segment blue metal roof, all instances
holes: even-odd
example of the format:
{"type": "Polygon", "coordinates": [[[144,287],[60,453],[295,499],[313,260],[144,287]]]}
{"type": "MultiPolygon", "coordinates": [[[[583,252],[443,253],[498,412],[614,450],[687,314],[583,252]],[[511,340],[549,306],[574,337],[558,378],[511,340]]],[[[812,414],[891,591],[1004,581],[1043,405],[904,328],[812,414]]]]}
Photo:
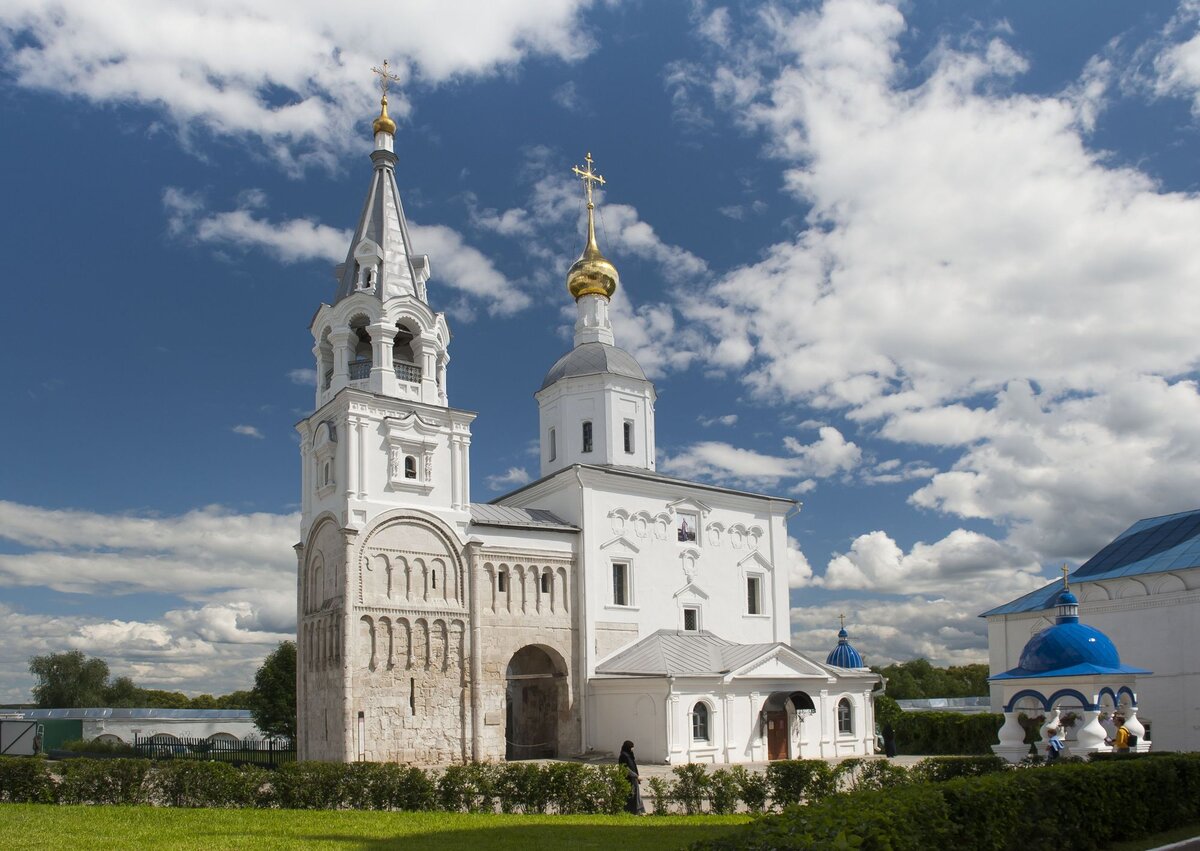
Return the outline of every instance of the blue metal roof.
{"type": "Polygon", "coordinates": [[[230,709],[124,708],[69,708],[67,709],[32,709],[16,710],[27,720],[98,720],[102,719],[117,720],[123,719],[131,720],[171,719],[176,720],[224,720],[253,722],[252,714],[250,710],[230,709]]]}
{"type": "Polygon", "coordinates": [[[860,653],[848,643],[848,632],[843,628],[838,631],[839,644],[827,655],[826,664],[844,668],[863,668],[864,664],[860,653]]]}
{"type": "MultiPolygon", "coordinates": [[[[1069,575],[1073,581],[1095,581],[1163,572],[1200,566],[1200,509],[1186,512],[1139,520],[1069,575]]],[[[1042,588],[983,613],[982,617],[1043,610],[1052,607],[1062,584],[1055,580],[1042,588]]]]}

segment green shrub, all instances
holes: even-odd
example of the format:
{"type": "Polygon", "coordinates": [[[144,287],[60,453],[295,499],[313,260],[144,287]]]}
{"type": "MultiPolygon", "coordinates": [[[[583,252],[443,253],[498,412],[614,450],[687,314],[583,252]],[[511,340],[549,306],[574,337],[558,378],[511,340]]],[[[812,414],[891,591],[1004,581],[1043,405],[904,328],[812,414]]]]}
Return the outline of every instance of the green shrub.
{"type": "Polygon", "coordinates": [[[828,848],[894,849],[954,848],[962,851],[1037,848],[1089,851],[1200,821],[1200,754],[1141,759],[1070,763],[960,777],[941,783],[922,783],[884,790],[847,793],[805,807],[789,807],[780,816],[766,816],[735,832],[693,848],[805,849],[828,848]]]}
{"type": "Polygon", "coordinates": [[[716,814],[729,814],[736,811],[739,799],[740,787],[739,778],[732,770],[722,768],[714,770],[708,777],[709,785],[709,798],[712,812],[716,814]]]}
{"type": "Polygon", "coordinates": [[[576,763],[551,763],[544,768],[549,802],[559,814],[612,813],[621,811],[630,792],[629,782],[623,775],[623,771],[617,766],[594,768],[576,763]]]}
{"type": "Polygon", "coordinates": [[[654,815],[664,816],[669,813],[669,803],[671,796],[671,792],[669,784],[662,778],[657,777],[653,777],[648,780],[647,785],[649,786],[654,815]]]}
{"type": "Polygon", "coordinates": [[[903,767],[885,760],[871,760],[864,763],[854,777],[851,787],[851,791],[879,790],[895,788],[912,782],[909,771],[903,767]]]}
{"type": "Polygon", "coordinates": [[[961,777],[970,777],[1006,771],[1010,766],[1004,759],[994,756],[947,756],[929,757],[916,764],[909,772],[914,782],[943,782],[961,777]]]}
{"type": "Polygon", "coordinates": [[[450,812],[459,812],[467,810],[474,801],[475,794],[474,785],[471,777],[464,765],[451,765],[446,767],[436,782],[437,801],[440,809],[450,812]]]}
{"type": "Polygon", "coordinates": [[[673,783],[672,794],[673,799],[682,805],[688,815],[700,814],[703,810],[703,804],[710,786],[709,777],[703,764],[690,763],[676,766],[671,770],[677,780],[673,783]]]}
{"type": "Polygon", "coordinates": [[[735,765],[730,771],[738,786],[738,794],[751,812],[762,812],[765,808],[766,802],[771,790],[771,785],[767,775],[748,771],[744,766],[735,765]]]}
{"type": "Polygon", "coordinates": [[[788,807],[782,815],[762,817],[749,825],[719,838],[698,844],[692,848],[717,849],[822,849],[852,848],[898,851],[923,851],[930,848],[954,848],[955,829],[947,815],[947,807],[936,786],[909,786],[886,791],[870,791],[837,795],[812,805],[788,807]]]}
{"type": "Polygon", "coordinates": [[[287,809],[337,809],[344,806],[346,778],[348,766],[343,764],[307,761],[283,764],[274,772],[272,785],[274,793],[273,799],[278,806],[287,809]]]}
{"type": "Polygon", "coordinates": [[[591,777],[588,783],[589,812],[600,814],[616,814],[623,811],[631,790],[631,782],[627,777],[623,768],[619,766],[599,766],[589,770],[591,777]]]}
{"type": "Polygon", "coordinates": [[[959,755],[990,755],[992,745],[998,741],[998,732],[1003,722],[1003,716],[998,714],[965,714],[946,712],[903,712],[893,724],[898,754],[959,755]]]}
{"type": "Polygon", "coordinates": [[[547,772],[536,764],[525,762],[504,763],[499,769],[496,784],[500,802],[501,811],[507,813],[545,813],[549,805],[551,794],[547,772]]]}
{"type": "Polygon", "coordinates": [[[803,801],[811,803],[827,797],[836,791],[836,777],[833,769],[823,760],[782,760],[769,763],[767,770],[767,777],[773,801],[778,808],[803,801]]]}
{"type": "Polygon", "coordinates": [[[2,757],[0,761],[0,801],[27,803],[49,803],[54,801],[54,783],[44,759],[39,757],[2,757]]]}
{"type": "Polygon", "coordinates": [[[58,803],[71,804],[118,804],[131,805],[145,802],[147,793],[143,786],[150,764],[149,760],[139,759],[78,759],[63,760],[59,767],[62,779],[57,790],[58,803]]]}
{"type": "Polygon", "coordinates": [[[95,739],[75,740],[63,742],[59,749],[75,753],[102,754],[119,754],[133,757],[137,755],[136,749],[131,745],[118,741],[95,739]]]}
{"type": "Polygon", "coordinates": [[[262,770],[242,770],[224,762],[195,760],[173,760],[154,764],[150,772],[149,781],[152,799],[176,807],[252,807],[260,802],[260,789],[264,779],[262,770]]]}

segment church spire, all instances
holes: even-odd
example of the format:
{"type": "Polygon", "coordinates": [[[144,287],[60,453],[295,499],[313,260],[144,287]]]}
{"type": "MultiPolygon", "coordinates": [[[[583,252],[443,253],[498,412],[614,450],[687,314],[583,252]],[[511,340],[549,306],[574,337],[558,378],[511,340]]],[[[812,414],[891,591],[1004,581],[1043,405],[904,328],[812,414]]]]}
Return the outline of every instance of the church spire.
{"type": "Polygon", "coordinates": [[[577,319],[575,329],[575,347],[590,342],[599,342],[610,346],[615,344],[608,312],[609,301],[619,285],[619,276],[615,267],[601,252],[596,239],[593,190],[595,185],[605,185],[605,179],[594,170],[594,162],[589,151],[585,158],[586,167],[573,166],[572,171],[584,184],[587,203],[587,241],[583,252],[567,273],[567,288],[577,304],[577,319]]]}
{"type": "Polygon", "coordinates": [[[387,61],[371,70],[378,76],[381,95],[379,115],[371,122],[375,145],[370,157],[374,166],[370,188],[345,261],[336,268],[335,275],[339,283],[334,303],[360,292],[384,300],[395,296],[410,295],[426,302],[425,284],[429,277],[429,257],[414,254],[395,176],[397,157],[394,151],[394,138],[397,127],[387,110],[389,85],[401,78],[389,71],[387,61]]]}

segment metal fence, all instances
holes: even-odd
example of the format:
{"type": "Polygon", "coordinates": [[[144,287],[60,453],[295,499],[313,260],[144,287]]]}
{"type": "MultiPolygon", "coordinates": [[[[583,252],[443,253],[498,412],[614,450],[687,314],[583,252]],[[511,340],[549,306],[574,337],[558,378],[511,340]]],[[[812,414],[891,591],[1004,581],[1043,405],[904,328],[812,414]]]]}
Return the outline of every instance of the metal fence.
{"type": "Polygon", "coordinates": [[[285,762],[293,762],[296,758],[295,743],[288,739],[239,740],[234,738],[190,738],[159,734],[148,737],[136,737],[133,746],[139,757],[154,759],[182,759],[215,760],[232,763],[236,765],[249,764],[273,768],[285,762]]]}

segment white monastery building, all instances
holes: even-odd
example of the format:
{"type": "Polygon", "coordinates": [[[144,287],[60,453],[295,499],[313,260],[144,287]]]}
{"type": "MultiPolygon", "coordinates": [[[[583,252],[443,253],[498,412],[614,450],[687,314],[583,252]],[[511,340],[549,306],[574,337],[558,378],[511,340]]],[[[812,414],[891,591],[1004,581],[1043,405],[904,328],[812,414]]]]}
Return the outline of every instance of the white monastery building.
{"type": "Polygon", "coordinates": [[[1061,586],[1057,582],[983,613],[987,617],[992,710],[1012,715],[1018,708],[1009,692],[1024,681],[1007,676],[1015,669],[1031,667],[1028,659],[1038,656],[1037,671],[1021,671],[1022,676],[1066,675],[1061,696],[1029,703],[1030,711],[1095,712],[1109,716],[1118,711],[1135,718],[1157,751],[1200,751],[1200,569],[1200,510],[1139,520],[1070,574],[1076,620],[1081,618],[1101,636],[1089,645],[1062,646],[1062,652],[1030,654],[1028,645],[1062,621],[1061,586]],[[1152,670],[1136,672],[1136,686],[1120,687],[1121,675],[1133,665],[1152,670]],[[1104,640],[1111,640],[1106,660],[1093,658],[1104,640]]]}
{"type": "Polygon", "coordinates": [[[552,365],[534,395],[540,412],[541,478],[485,505],[470,498],[471,412],[452,406],[448,389],[450,328],[427,291],[431,260],[413,252],[395,177],[394,124],[387,115],[386,76],[381,115],[375,120],[372,182],[330,305],[321,305],[311,323],[318,380],[313,413],[298,424],[302,447],[302,535],[298,546],[298,746],[300,759],[434,763],[560,756],[616,751],[629,738],[645,762],[739,762],[792,757],[828,757],[870,753],[874,740],[872,693],[881,683],[842,637],[825,665],[790,649],[786,519],[795,501],[670,478],[655,472],[655,389],[633,356],[618,347],[608,308],[619,274],[596,245],[591,188],[599,181],[590,156],[577,172],[588,196],[587,245],[566,279],[578,309],[573,348],[552,365]]]}

